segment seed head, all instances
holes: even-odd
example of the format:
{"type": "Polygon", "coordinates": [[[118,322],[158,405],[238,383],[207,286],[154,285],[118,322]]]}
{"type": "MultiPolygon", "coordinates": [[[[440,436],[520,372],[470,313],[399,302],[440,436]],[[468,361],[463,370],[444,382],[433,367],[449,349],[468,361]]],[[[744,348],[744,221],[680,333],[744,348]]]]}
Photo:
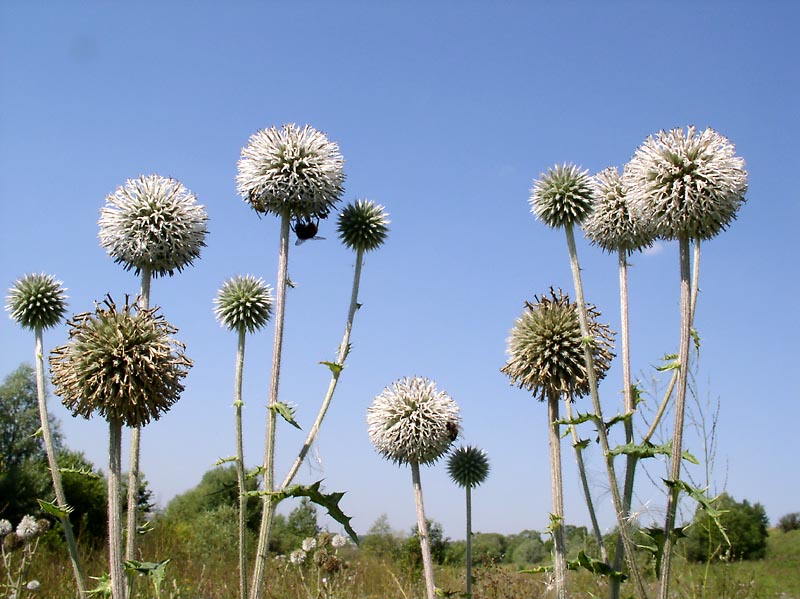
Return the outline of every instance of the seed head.
{"type": "Polygon", "coordinates": [[[728,139],[709,128],[698,134],[691,125],[687,130],[677,129],[659,132],[655,137],[650,135],[638,149],[623,171],[623,181],[629,190],[636,209],[652,222],[657,234],[667,240],[683,238],[707,240],[726,229],[745,200],[747,177],[744,160],[735,155],[735,149],[728,139]]]}
{"type": "Polygon", "coordinates": [[[205,243],[207,215],[203,207],[197,203],[195,196],[178,181],[153,174],[128,180],[106,198],[106,204],[101,210],[99,239],[101,245],[114,260],[138,275],[145,268],[149,268],[153,277],[172,275],[197,259],[205,243]]]}
{"type": "Polygon", "coordinates": [[[40,530],[38,521],[31,515],[25,515],[20,521],[16,529],[16,536],[23,541],[27,541],[33,538],[39,534],[40,530]]]}
{"type": "Polygon", "coordinates": [[[171,337],[178,331],[153,309],[140,309],[137,304],[129,304],[128,299],[122,309],[118,308],[108,295],[102,304],[96,305],[94,313],[86,313],[75,316],[68,324],[71,328],[68,343],[53,350],[49,357],[55,393],[62,397],[62,402],[75,416],[80,415],[88,419],[95,411],[110,422],[118,420],[130,427],[145,425],[167,412],[178,399],[184,388],[181,382],[193,363],[183,354],[184,345],[171,337]]]}
{"type": "Polygon", "coordinates": [[[57,280],[51,275],[33,273],[26,275],[17,281],[9,291],[7,298],[6,310],[10,313],[10,317],[23,327],[30,330],[45,329],[53,327],[59,324],[63,318],[66,311],[66,291],[61,282],[57,280]]]}
{"type": "Polygon", "coordinates": [[[387,236],[389,220],[384,207],[372,201],[362,199],[348,205],[338,214],[338,229],[339,235],[344,245],[351,249],[356,250],[370,251],[376,249],[383,244],[387,236]]]}
{"type": "Polygon", "coordinates": [[[651,222],[634,209],[616,167],[610,167],[596,175],[596,199],[593,210],[583,223],[583,228],[589,240],[608,252],[624,251],[628,255],[637,250],[652,246],[655,236],[651,222]]]}
{"type": "Polygon", "coordinates": [[[291,563],[298,566],[304,563],[307,556],[306,552],[301,549],[296,549],[290,553],[289,560],[291,563]]]}
{"type": "Polygon", "coordinates": [[[594,198],[594,186],[588,172],[575,165],[566,163],[561,165],[556,165],[541,175],[539,180],[535,181],[530,198],[531,210],[536,217],[552,228],[559,228],[574,224],[580,224],[588,215],[592,209],[594,198]]]}
{"type": "Polygon", "coordinates": [[[347,544],[347,538],[342,535],[337,533],[332,537],[331,541],[331,545],[335,548],[341,548],[347,544]]]}
{"type": "Polygon", "coordinates": [[[6,519],[0,519],[0,539],[11,533],[14,530],[10,521],[6,519]]]}
{"type": "Polygon", "coordinates": [[[29,581],[26,585],[26,589],[29,591],[34,592],[38,591],[39,587],[41,586],[39,581],[34,579],[34,580],[29,581]]]}
{"type": "Polygon", "coordinates": [[[242,149],[236,181],[239,194],[258,212],[279,215],[288,210],[291,217],[308,219],[317,218],[326,218],[343,193],[343,160],[337,144],[332,142],[322,133],[307,125],[301,128],[292,123],[278,129],[274,127],[258,131],[250,137],[248,145],[242,149]]]}
{"type": "Polygon", "coordinates": [[[472,446],[461,446],[450,453],[447,467],[448,473],[453,481],[461,487],[474,487],[480,485],[487,478],[489,471],[489,462],[485,451],[472,446]]]}
{"type": "Polygon", "coordinates": [[[216,317],[222,325],[233,331],[239,331],[244,330],[251,333],[261,328],[267,324],[271,317],[273,306],[272,288],[262,280],[251,275],[232,277],[223,284],[214,300],[216,317]]]}
{"type": "Polygon", "coordinates": [[[542,401],[549,395],[557,396],[564,394],[570,397],[585,396],[590,392],[587,369],[584,357],[584,343],[589,343],[594,360],[596,379],[602,380],[612,361],[613,335],[607,325],[597,323],[598,311],[592,306],[587,306],[591,341],[582,338],[576,304],[570,302],[569,298],[560,291],[556,294],[551,287],[549,296],[535,297],[535,303],[526,302],[526,308],[511,331],[507,347],[508,363],[500,370],[510,377],[512,383],[531,391],[542,401]]]}
{"type": "Polygon", "coordinates": [[[443,391],[438,391],[434,382],[421,377],[406,377],[395,382],[374,399],[368,410],[367,417],[370,438],[380,454],[398,464],[431,464],[438,460],[447,450],[455,438],[453,431],[459,431],[459,408],[455,401],[443,391]]]}

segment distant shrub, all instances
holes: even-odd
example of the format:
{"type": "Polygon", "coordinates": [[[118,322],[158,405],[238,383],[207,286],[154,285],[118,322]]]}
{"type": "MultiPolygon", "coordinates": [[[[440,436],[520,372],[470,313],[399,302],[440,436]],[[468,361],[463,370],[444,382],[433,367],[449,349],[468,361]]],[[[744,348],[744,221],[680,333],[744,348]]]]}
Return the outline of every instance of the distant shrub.
{"type": "Polygon", "coordinates": [[[788,532],[800,529],[800,512],[794,512],[782,516],[778,522],[778,527],[784,532],[788,532]]]}

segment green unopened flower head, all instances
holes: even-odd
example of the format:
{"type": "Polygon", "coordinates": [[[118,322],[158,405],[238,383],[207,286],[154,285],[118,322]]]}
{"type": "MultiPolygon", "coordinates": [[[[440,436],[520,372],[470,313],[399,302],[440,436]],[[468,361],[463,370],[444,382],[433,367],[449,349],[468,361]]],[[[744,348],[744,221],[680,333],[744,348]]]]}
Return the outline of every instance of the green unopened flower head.
{"type": "Polygon", "coordinates": [[[621,250],[629,255],[635,251],[652,246],[655,236],[651,221],[643,217],[633,206],[627,193],[618,170],[613,166],[600,172],[596,177],[596,200],[592,211],[582,225],[588,239],[594,244],[609,252],[617,252],[621,250]]]}
{"type": "Polygon", "coordinates": [[[233,277],[225,282],[219,290],[214,302],[215,306],[214,311],[219,322],[230,330],[237,331],[244,330],[251,333],[261,328],[267,324],[271,317],[273,306],[272,288],[262,280],[251,275],[233,277]]]}
{"type": "Polygon", "coordinates": [[[99,239],[101,245],[114,260],[138,275],[143,269],[149,268],[153,277],[171,275],[189,265],[200,255],[201,248],[205,246],[207,216],[203,206],[198,204],[195,196],[178,181],[153,174],[128,180],[106,198],[106,204],[101,210],[99,239]]]}
{"type": "Polygon", "coordinates": [[[507,347],[508,363],[500,370],[510,378],[512,383],[531,391],[542,401],[549,396],[566,395],[571,398],[588,395],[590,391],[588,376],[584,354],[584,343],[590,343],[597,381],[604,377],[613,357],[613,336],[608,326],[596,322],[599,314],[593,306],[587,306],[591,339],[586,341],[582,338],[576,304],[570,302],[569,297],[551,288],[549,296],[535,297],[535,303],[526,302],[526,308],[511,331],[507,347]]]}
{"type": "Polygon", "coordinates": [[[69,342],[53,350],[49,358],[55,394],[62,396],[62,402],[73,414],[88,418],[96,412],[109,421],[119,421],[130,427],[143,426],[165,414],[179,398],[184,388],[181,382],[193,363],[183,354],[184,346],[171,336],[178,331],[153,309],[140,309],[137,304],[127,302],[119,311],[111,298],[107,297],[102,304],[96,305],[94,312],[77,315],[68,323],[71,328],[69,342]]]}
{"type": "Polygon", "coordinates": [[[458,405],[447,393],[438,390],[434,382],[422,377],[406,377],[395,382],[374,399],[367,413],[369,437],[380,454],[398,464],[431,464],[438,460],[448,449],[458,435],[460,418],[458,405]]]}
{"type": "Polygon", "coordinates": [[[637,209],[652,222],[657,234],[667,240],[683,238],[707,240],[726,229],[745,200],[747,177],[744,160],[736,156],[734,146],[728,139],[709,128],[700,133],[691,125],[686,131],[680,128],[661,132],[648,138],[637,150],[623,171],[623,182],[629,190],[637,209]]]}
{"type": "Polygon", "coordinates": [[[326,218],[343,193],[343,160],[337,144],[328,140],[324,134],[307,125],[301,128],[290,122],[279,129],[274,127],[258,131],[250,137],[248,145],[243,148],[238,162],[237,191],[258,213],[271,213],[279,216],[287,210],[292,217],[305,219],[326,218]]]}
{"type": "Polygon", "coordinates": [[[389,220],[384,207],[372,201],[362,199],[348,205],[338,214],[338,233],[344,245],[353,250],[371,251],[382,245],[387,237],[389,220]]]}
{"type": "Polygon", "coordinates": [[[485,451],[473,446],[462,446],[453,450],[449,455],[447,468],[450,478],[457,484],[462,487],[474,487],[479,485],[484,482],[488,475],[489,471],[489,461],[485,451]]]}
{"type": "Polygon", "coordinates": [[[26,275],[18,280],[10,290],[7,299],[6,310],[10,313],[10,317],[24,328],[31,330],[42,330],[53,327],[59,324],[63,318],[66,311],[66,291],[61,282],[57,280],[51,275],[33,273],[26,275]]]}
{"type": "Polygon", "coordinates": [[[530,198],[531,210],[536,217],[552,228],[559,228],[574,224],[580,224],[592,210],[594,198],[594,186],[591,178],[586,170],[582,170],[575,164],[556,165],[541,175],[539,179],[534,182],[530,198]]]}

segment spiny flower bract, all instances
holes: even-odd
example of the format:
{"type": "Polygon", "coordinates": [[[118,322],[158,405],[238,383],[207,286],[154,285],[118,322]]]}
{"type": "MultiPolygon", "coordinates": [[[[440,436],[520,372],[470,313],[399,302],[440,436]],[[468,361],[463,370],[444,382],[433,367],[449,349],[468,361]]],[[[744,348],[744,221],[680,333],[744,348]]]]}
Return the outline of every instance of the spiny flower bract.
{"type": "Polygon", "coordinates": [[[685,130],[679,128],[661,132],[647,138],[637,150],[623,171],[623,182],[630,191],[637,210],[652,221],[657,234],[667,240],[683,237],[704,240],[712,238],[728,226],[745,200],[747,177],[744,160],[736,156],[734,146],[728,139],[709,128],[700,133],[692,125],[685,130]]]}
{"type": "Polygon", "coordinates": [[[629,255],[635,251],[652,246],[655,236],[651,221],[643,217],[633,206],[627,193],[618,170],[614,167],[610,167],[596,175],[596,198],[593,209],[582,225],[587,238],[607,252],[617,252],[621,250],[629,255]]]}
{"type": "Polygon", "coordinates": [[[594,186],[588,172],[573,164],[556,165],[540,176],[534,183],[529,200],[533,214],[547,225],[553,228],[559,228],[574,224],[580,224],[588,215],[592,209],[594,198],[594,186]]]}
{"type": "Polygon", "coordinates": [[[535,297],[535,303],[526,302],[525,310],[515,323],[507,343],[508,363],[500,370],[510,378],[512,383],[533,392],[539,399],[564,394],[571,398],[588,395],[590,390],[583,343],[590,343],[597,380],[603,379],[612,359],[612,334],[608,326],[597,323],[598,313],[594,307],[587,306],[591,339],[586,341],[582,338],[576,304],[570,302],[569,297],[551,288],[549,296],[535,297]]]}
{"type": "Polygon", "coordinates": [[[326,218],[343,193],[343,160],[337,144],[328,140],[325,134],[307,125],[301,128],[290,122],[279,129],[275,127],[258,131],[250,137],[248,144],[241,151],[236,180],[238,193],[259,213],[271,213],[279,216],[287,211],[291,217],[308,219],[317,218],[326,218]]]}
{"type": "Polygon", "coordinates": [[[9,291],[7,298],[6,310],[10,313],[10,317],[23,327],[30,330],[45,329],[58,325],[63,318],[66,311],[66,294],[61,282],[56,280],[52,275],[33,273],[20,278],[9,291]]]}
{"type": "Polygon", "coordinates": [[[488,475],[489,471],[489,461],[485,451],[473,446],[461,446],[452,451],[448,458],[447,470],[450,477],[455,483],[462,487],[474,487],[484,482],[488,475]]]}
{"type": "Polygon", "coordinates": [[[101,245],[114,260],[138,275],[143,269],[149,268],[153,277],[171,275],[189,265],[200,255],[201,248],[205,246],[207,216],[203,206],[198,204],[195,196],[177,180],[153,174],[128,180],[106,198],[106,204],[101,210],[99,239],[101,245]]]}
{"type": "Polygon", "coordinates": [[[67,324],[71,327],[68,344],[53,349],[50,356],[50,362],[54,392],[62,398],[62,402],[73,414],[88,418],[96,412],[109,421],[119,421],[130,427],[145,425],[152,419],[157,419],[178,400],[185,386],[181,383],[192,363],[183,353],[184,345],[171,337],[178,331],[153,309],[142,309],[127,300],[120,311],[111,298],[107,297],[102,304],[96,305],[94,312],[77,315],[67,324]]]}
{"type": "Polygon", "coordinates": [[[447,393],[438,390],[434,382],[422,377],[406,377],[395,382],[374,399],[367,413],[369,437],[380,454],[398,464],[431,464],[440,458],[448,449],[457,436],[460,422],[458,405],[447,393]]]}
{"type": "Polygon", "coordinates": [[[338,229],[339,236],[345,246],[353,250],[371,251],[383,244],[387,236],[389,220],[384,207],[369,200],[361,199],[346,206],[338,215],[338,229]]]}
{"type": "Polygon", "coordinates": [[[214,301],[215,306],[214,311],[216,317],[222,325],[233,331],[239,331],[244,330],[251,333],[265,326],[270,319],[273,307],[273,300],[272,289],[260,278],[250,275],[232,277],[223,283],[214,301]]]}

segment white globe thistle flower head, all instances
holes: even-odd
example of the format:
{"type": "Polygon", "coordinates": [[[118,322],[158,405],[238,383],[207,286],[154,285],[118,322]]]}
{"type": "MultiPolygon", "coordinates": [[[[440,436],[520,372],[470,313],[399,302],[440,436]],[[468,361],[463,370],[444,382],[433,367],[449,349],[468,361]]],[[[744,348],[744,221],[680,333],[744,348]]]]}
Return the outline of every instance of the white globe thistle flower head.
{"type": "Polygon", "coordinates": [[[31,515],[25,515],[20,521],[16,529],[16,536],[23,541],[29,540],[35,537],[40,531],[39,522],[31,515]]]}
{"type": "Polygon", "coordinates": [[[232,277],[223,284],[214,300],[214,312],[217,319],[223,326],[233,331],[240,331],[244,330],[251,333],[265,326],[271,318],[274,303],[272,289],[263,280],[252,275],[232,277]]]}
{"type": "Polygon", "coordinates": [[[149,267],[152,277],[171,275],[192,263],[200,254],[201,248],[205,246],[207,216],[203,206],[198,204],[195,196],[179,181],[153,174],[128,180],[106,198],[106,204],[101,210],[99,239],[101,245],[114,260],[138,275],[144,269],[149,267]]]}
{"type": "Polygon", "coordinates": [[[279,216],[288,210],[291,217],[305,219],[326,218],[343,193],[344,172],[343,167],[344,162],[337,144],[328,140],[325,134],[307,125],[301,128],[291,123],[278,128],[273,127],[255,132],[241,152],[236,180],[238,193],[259,213],[270,213],[279,216]]]}
{"type": "Polygon", "coordinates": [[[26,589],[29,591],[34,592],[38,591],[39,587],[41,586],[39,581],[34,579],[34,580],[29,581],[26,585],[26,589]]]}
{"type": "Polygon", "coordinates": [[[560,228],[568,225],[579,224],[587,217],[593,207],[595,187],[587,171],[573,164],[564,163],[550,168],[535,181],[531,193],[530,200],[531,210],[533,214],[551,228],[560,228]]]}
{"type": "Polygon", "coordinates": [[[747,177],[744,160],[736,156],[733,143],[709,127],[699,134],[693,125],[685,130],[679,128],[661,132],[646,139],[623,170],[623,182],[630,192],[637,209],[652,222],[657,234],[667,240],[683,238],[707,240],[726,229],[745,200],[747,177]]]}
{"type": "Polygon", "coordinates": [[[340,548],[345,546],[348,542],[346,537],[338,533],[332,536],[331,545],[335,548],[340,548]]]}
{"type": "Polygon", "coordinates": [[[388,234],[388,225],[390,221],[384,207],[370,200],[360,199],[344,207],[338,215],[338,224],[337,228],[340,238],[346,247],[355,250],[371,251],[381,246],[384,242],[388,234]]]}
{"type": "Polygon", "coordinates": [[[317,539],[314,537],[309,537],[302,540],[301,546],[302,550],[307,553],[313,550],[317,547],[317,539]]]}
{"type": "Polygon", "coordinates": [[[66,291],[61,281],[57,281],[52,275],[33,273],[22,277],[10,288],[5,309],[9,312],[10,317],[24,328],[30,330],[45,329],[53,327],[59,324],[63,318],[66,311],[66,291]]]}
{"type": "Polygon", "coordinates": [[[0,519],[0,539],[11,533],[13,531],[13,527],[10,521],[6,519],[0,519]]]}
{"type": "Polygon", "coordinates": [[[367,418],[369,437],[380,454],[398,464],[432,464],[444,454],[458,435],[460,422],[458,405],[447,393],[438,390],[435,383],[425,378],[414,376],[398,380],[376,397],[368,409],[367,418]]]}
{"type": "Polygon", "coordinates": [[[596,175],[596,197],[593,209],[581,226],[590,241],[608,252],[622,251],[629,255],[636,251],[652,246],[655,236],[651,221],[634,208],[617,168],[611,166],[596,175]]]}
{"type": "Polygon", "coordinates": [[[289,560],[292,564],[297,566],[302,565],[305,561],[307,556],[306,552],[301,549],[297,549],[292,551],[289,556],[289,560]]]}

